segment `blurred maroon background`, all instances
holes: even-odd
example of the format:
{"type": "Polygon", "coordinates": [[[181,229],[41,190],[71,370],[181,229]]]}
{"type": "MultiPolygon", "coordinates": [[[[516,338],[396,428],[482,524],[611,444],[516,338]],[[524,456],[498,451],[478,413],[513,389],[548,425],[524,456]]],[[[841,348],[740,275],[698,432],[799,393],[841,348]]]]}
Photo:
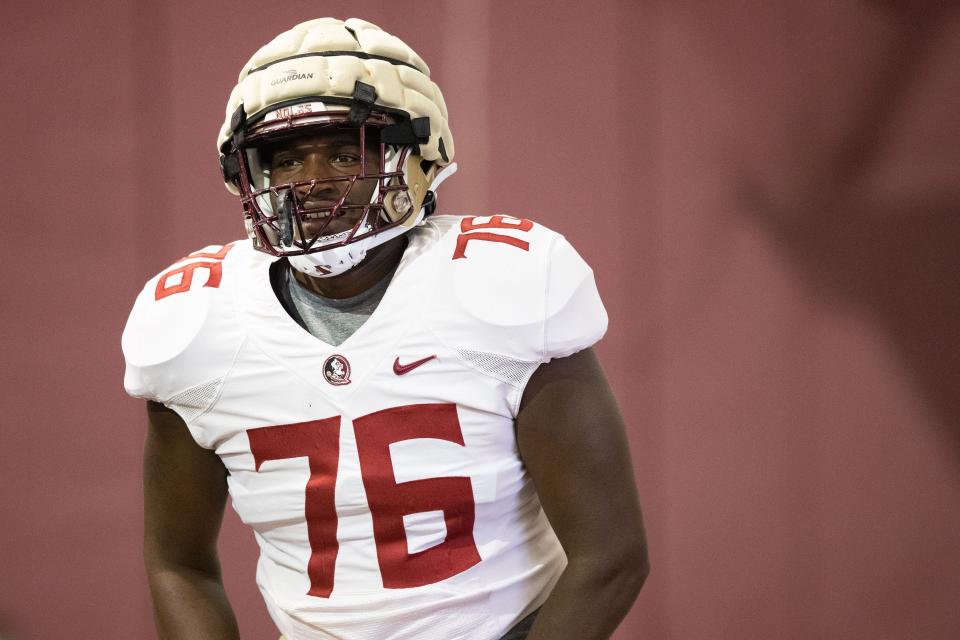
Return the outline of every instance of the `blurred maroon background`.
{"type": "MultiPolygon", "coordinates": [[[[960,637],[960,56],[960,14],[949,2],[843,1],[716,3],[705,0],[573,2],[458,0],[439,2],[251,2],[94,0],[81,3],[7,1],[0,12],[4,207],[0,468],[0,629],[21,640],[154,637],[141,557],[140,451],[144,432],[143,404],[123,395],[120,335],[131,303],[144,280],[189,251],[243,234],[238,203],[221,186],[214,143],[229,90],[248,55],[274,35],[307,17],[359,15],[399,35],[424,56],[447,97],[461,171],[440,193],[441,210],[450,213],[509,213],[531,217],[565,233],[593,266],[611,315],[611,330],[599,349],[626,416],[650,540],[653,574],[615,639],[944,639],[960,637]]],[[[255,542],[229,509],[221,546],[226,580],[245,638],[276,638],[254,584],[255,542]]]]}

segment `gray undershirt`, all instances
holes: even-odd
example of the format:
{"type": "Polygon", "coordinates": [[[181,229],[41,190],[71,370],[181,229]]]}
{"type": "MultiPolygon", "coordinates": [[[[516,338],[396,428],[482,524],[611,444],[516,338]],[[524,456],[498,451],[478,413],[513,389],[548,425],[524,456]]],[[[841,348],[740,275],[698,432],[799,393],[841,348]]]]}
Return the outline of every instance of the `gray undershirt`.
{"type": "Polygon", "coordinates": [[[284,268],[282,291],[296,310],[302,320],[302,325],[310,333],[327,344],[339,346],[355,332],[367,321],[379,304],[393,276],[393,271],[371,288],[353,297],[338,299],[327,298],[311,292],[298,283],[289,268],[284,268]]]}

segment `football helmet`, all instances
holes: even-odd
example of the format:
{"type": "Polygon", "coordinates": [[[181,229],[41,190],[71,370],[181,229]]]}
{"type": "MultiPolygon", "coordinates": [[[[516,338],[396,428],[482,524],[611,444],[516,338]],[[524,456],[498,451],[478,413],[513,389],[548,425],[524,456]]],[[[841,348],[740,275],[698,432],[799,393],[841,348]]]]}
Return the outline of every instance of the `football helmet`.
{"type": "Polygon", "coordinates": [[[243,69],[227,103],[226,118],[218,138],[221,168],[227,189],[241,198],[247,232],[258,250],[288,258],[292,266],[314,277],[336,276],[361,263],[369,250],[416,227],[436,206],[435,192],[440,183],[455,171],[454,148],[443,97],[421,57],[398,38],[363,20],[322,18],[296,25],[257,51],[243,69]],[[323,170],[287,170],[306,162],[304,154],[290,161],[288,149],[303,147],[324,152],[323,170]],[[335,144],[335,153],[326,153],[335,144]]]}

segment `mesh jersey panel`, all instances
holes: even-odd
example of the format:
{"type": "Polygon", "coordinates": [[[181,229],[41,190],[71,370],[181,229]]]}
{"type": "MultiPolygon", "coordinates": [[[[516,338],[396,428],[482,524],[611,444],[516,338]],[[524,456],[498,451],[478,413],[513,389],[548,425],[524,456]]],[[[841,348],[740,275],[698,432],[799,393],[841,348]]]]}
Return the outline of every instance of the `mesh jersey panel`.
{"type": "Polygon", "coordinates": [[[223,381],[222,377],[190,388],[172,397],[167,404],[175,406],[179,415],[183,418],[185,422],[190,423],[207,410],[216,398],[219,389],[223,381]]]}
{"type": "Polygon", "coordinates": [[[457,353],[462,359],[491,376],[514,386],[522,386],[540,363],[523,361],[510,358],[495,353],[458,349],[457,353]]]}

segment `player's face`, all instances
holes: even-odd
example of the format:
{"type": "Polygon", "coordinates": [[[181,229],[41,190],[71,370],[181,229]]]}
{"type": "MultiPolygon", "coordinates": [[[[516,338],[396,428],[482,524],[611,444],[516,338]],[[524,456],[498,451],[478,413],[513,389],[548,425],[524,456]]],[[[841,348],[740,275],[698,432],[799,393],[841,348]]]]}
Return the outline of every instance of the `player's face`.
{"type": "MultiPolygon", "coordinates": [[[[350,176],[375,175],[380,171],[380,156],[377,132],[367,131],[365,148],[361,148],[359,131],[355,129],[333,128],[325,132],[294,138],[269,150],[270,185],[323,180],[312,185],[307,184],[297,187],[297,195],[305,209],[330,210],[343,198],[345,205],[364,205],[369,203],[377,185],[377,178],[358,178],[351,183],[350,176]]],[[[350,209],[332,221],[323,231],[324,236],[353,228],[362,214],[362,209],[350,209]]],[[[309,235],[327,221],[307,219],[305,223],[305,232],[309,235]]]]}

